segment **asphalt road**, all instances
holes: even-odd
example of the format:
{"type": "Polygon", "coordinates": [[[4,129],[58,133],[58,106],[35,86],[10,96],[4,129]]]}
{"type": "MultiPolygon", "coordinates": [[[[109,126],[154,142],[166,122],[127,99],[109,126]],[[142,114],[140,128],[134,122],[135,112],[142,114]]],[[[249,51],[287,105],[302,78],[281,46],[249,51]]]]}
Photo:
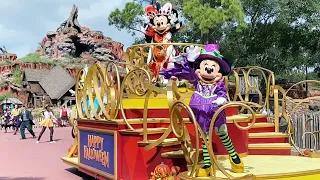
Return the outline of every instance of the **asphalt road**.
{"type": "MultiPolygon", "coordinates": [[[[92,178],[85,175],[77,171],[77,170],[62,162],[60,158],[66,155],[68,147],[73,144],[73,139],[71,136],[71,128],[67,127],[68,128],[55,128],[54,137],[56,143],[52,144],[49,143],[49,130],[46,131],[42,137],[39,144],[36,144],[36,139],[31,138],[30,134],[26,132],[27,139],[23,140],[20,140],[20,134],[14,135],[12,130],[9,130],[8,133],[4,133],[4,130],[0,130],[0,180],[91,180],[92,178]]],[[[34,129],[37,136],[41,129],[34,129]]]]}

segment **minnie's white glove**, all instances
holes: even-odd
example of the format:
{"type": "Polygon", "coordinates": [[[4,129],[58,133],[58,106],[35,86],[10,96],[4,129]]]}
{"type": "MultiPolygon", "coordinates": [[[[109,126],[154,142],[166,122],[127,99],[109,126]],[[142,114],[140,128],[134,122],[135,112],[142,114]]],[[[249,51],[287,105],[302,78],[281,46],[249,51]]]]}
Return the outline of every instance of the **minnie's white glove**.
{"type": "Polygon", "coordinates": [[[226,103],[228,101],[226,99],[222,97],[218,97],[216,100],[212,101],[212,103],[218,105],[222,105],[226,103]]]}
{"type": "Polygon", "coordinates": [[[200,48],[197,46],[189,46],[191,47],[187,47],[186,50],[187,55],[187,59],[189,62],[193,62],[199,57],[200,53],[200,48]]]}

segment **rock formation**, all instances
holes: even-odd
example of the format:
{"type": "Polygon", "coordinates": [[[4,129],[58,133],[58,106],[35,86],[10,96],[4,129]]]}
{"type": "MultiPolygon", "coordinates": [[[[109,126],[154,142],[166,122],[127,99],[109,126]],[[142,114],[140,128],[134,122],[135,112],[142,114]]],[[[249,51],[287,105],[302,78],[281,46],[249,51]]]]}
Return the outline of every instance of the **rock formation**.
{"type": "Polygon", "coordinates": [[[78,9],[74,4],[69,17],[69,18],[63,22],[57,30],[53,32],[48,32],[42,41],[40,47],[37,51],[38,54],[44,57],[49,58],[57,58],[63,60],[67,60],[70,58],[83,58],[93,60],[104,61],[123,60],[123,44],[114,41],[109,38],[105,37],[101,31],[93,31],[86,27],[81,27],[77,19],[78,15],[78,9]]]}
{"type": "Polygon", "coordinates": [[[0,50],[2,53],[0,55],[0,62],[3,61],[7,60],[12,61],[18,60],[17,59],[17,55],[13,53],[8,53],[8,51],[7,51],[5,46],[1,47],[0,46],[0,50]]]}

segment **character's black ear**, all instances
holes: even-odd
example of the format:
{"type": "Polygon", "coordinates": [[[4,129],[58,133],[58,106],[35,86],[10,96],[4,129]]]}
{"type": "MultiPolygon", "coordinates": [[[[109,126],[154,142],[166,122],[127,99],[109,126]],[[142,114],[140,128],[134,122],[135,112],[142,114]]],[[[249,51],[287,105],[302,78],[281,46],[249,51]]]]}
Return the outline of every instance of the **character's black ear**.
{"type": "Polygon", "coordinates": [[[227,70],[224,70],[220,69],[219,72],[224,76],[226,76],[230,74],[231,70],[231,65],[230,61],[226,58],[223,58],[224,61],[229,65],[230,69],[226,71],[227,70]]]}
{"type": "Polygon", "coordinates": [[[156,8],[158,12],[161,8],[161,6],[159,2],[156,2],[156,8]]]}
{"type": "Polygon", "coordinates": [[[150,24],[154,25],[154,21],[153,23],[154,19],[153,17],[151,20],[150,18],[150,22],[149,20],[150,24]]]}
{"type": "Polygon", "coordinates": [[[193,65],[193,69],[195,70],[200,69],[200,62],[194,62],[193,65]]]}
{"type": "Polygon", "coordinates": [[[172,26],[170,32],[173,33],[177,32],[178,31],[182,28],[182,22],[179,21],[178,16],[179,18],[178,11],[174,9],[172,9],[172,14],[174,14],[176,18],[175,22],[170,22],[172,26]]]}
{"type": "Polygon", "coordinates": [[[174,9],[172,9],[172,13],[175,14],[175,15],[178,19],[179,16],[178,11],[174,9]]]}
{"type": "Polygon", "coordinates": [[[175,24],[172,24],[172,26],[170,30],[171,33],[175,33],[179,31],[182,27],[182,22],[178,22],[180,21],[176,22],[175,24]]]}

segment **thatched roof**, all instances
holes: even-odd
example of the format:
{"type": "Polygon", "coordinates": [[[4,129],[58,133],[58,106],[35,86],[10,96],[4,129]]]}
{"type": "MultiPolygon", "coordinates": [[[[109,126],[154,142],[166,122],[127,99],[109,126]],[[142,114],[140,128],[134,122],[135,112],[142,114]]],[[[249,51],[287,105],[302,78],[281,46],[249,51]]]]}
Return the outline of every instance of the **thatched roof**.
{"type": "Polygon", "coordinates": [[[44,77],[41,79],[39,83],[51,99],[59,99],[70,89],[74,86],[76,81],[75,80],[65,69],[60,66],[55,66],[55,67],[51,69],[49,73],[44,77]]]}
{"type": "Polygon", "coordinates": [[[29,81],[38,82],[45,76],[50,72],[50,70],[42,69],[44,70],[34,69],[26,69],[24,72],[25,81],[31,82],[29,81]]]}
{"type": "Polygon", "coordinates": [[[4,100],[0,102],[0,105],[7,104],[15,104],[22,105],[23,104],[19,99],[11,97],[12,98],[7,98],[4,100]]]}

